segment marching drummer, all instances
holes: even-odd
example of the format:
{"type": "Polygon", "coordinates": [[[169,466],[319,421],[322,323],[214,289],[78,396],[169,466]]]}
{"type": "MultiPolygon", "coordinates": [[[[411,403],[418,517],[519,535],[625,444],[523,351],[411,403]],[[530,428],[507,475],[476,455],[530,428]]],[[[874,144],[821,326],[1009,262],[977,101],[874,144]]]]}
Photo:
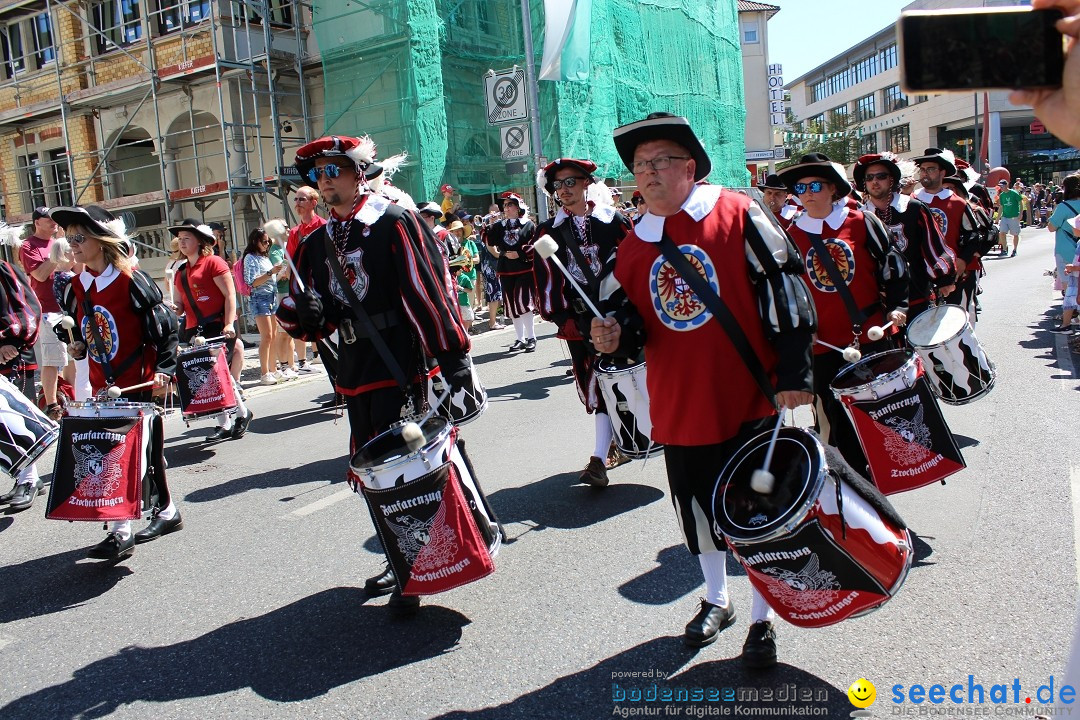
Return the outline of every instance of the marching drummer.
{"type": "Polygon", "coordinates": [[[892,323],[893,329],[905,326],[910,284],[905,260],[898,247],[890,243],[889,231],[875,214],[852,208],[846,201],[851,188],[842,166],[817,152],[803,156],[798,163],[778,172],[782,180],[800,200],[804,208],[787,231],[804,257],[809,286],[818,314],[818,330],[814,353],[814,385],[821,436],[827,443],[836,447],[853,468],[868,478],[867,463],[857,435],[840,402],[833,395],[830,385],[843,366],[858,359],[848,348],[858,349],[862,355],[889,350],[892,344],[883,339],[871,340],[869,329],[892,323]]]}
{"type": "MultiPolygon", "coordinates": [[[[124,393],[124,399],[133,402],[152,402],[153,389],[167,386],[176,370],[178,335],[177,317],[163,302],[162,294],[148,274],[132,268],[125,247],[128,237],[123,222],[100,206],[52,207],[50,215],[64,229],[76,260],[86,268],[69,284],[64,296],[64,310],[77,321],[71,331],[70,353],[75,357],[89,356],[90,381],[95,393],[111,387],[136,387],[137,391],[124,393]]],[[[130,521],[112,521],[105,539],[90,549],[89,558],[113,560],[132,554],[135,545],[182,529],[183,521],[169,490],[161,448],[163,438],[156,432],[152,454],[153,471],[151,475],[157,500],[148,526],[133,535],[130,521]]],[[[58,326],[57,333],[69,333],[58,326]]]]}
{"type": "Polygon", "coordinates": [[[212,441],[240,438],[245,434],[254,416],[253,412],[246,407],[239,386],[240,373],[243,366],[243,344],[236,334],[236,300],[233,276],[225,260],[214,254],[215,236],[209,226],[200,224],[194,219],[184,219],[180,225],[170,227],[169,231],[177,240],[180,254],[186,259],[176,269],[174,276],[174,297],[180,297],[180,308],[185,319],[181,336],[189,343],[196,337],[223,337],[225,341],[226,359],[229,364],[235,390],[236,407],[219,414],[216,429],[205,440],[212,441]]]}
{"type": "MultiPolygon", "coordinates": [[[[686,546],[699,559],[707,589],[699,610],[686,627],[684,642],[693,647],[709,645],[736,617],[727,589],[724,541],[714,530],[712,495],[722,468],[745,440],[776,422],[776,408],[764,385],[780,406],[792,408],[812,402],[810,344],[815,321],[812,300],[801,278],[802,260],[790,241],[748,197],[710,185],[696,185],[710,173],[711,160],[685,118],[655,112],[643,120],[615,129],[614,141],[622,160],[631,171],[650,209],[617,250],[613,279],[605,283],[605,307],[613,311],[605,320],[592,319],[591,337],[598,352],[633,358],[645,347],[654,441],[664,444],[669,487],[686,546]],[[678,255],[712,282],[745,342],[737,346],[712,312],[661,253],[661,247],[678,255]],[[750,365],[761,369],[759,385],[750,365]]],[[[751,609],[751,625],[741,656],[749,667],[769,667],[777,663],[772,609],[755,589],[751,609]]]]}
{"type": "MultiPolygon", "coordinates": [[[[603,266],[633,226],[611,203],[606,185],[601,187],[605,201],[590,203],[585,195],[597,166],[591,160],[560,158],[548,164],[541,172],[545,190],[554,194],[560,207],[555,217],[540,224],[535,237],[551,237],[558,245],[556,256],[594,302],[598,299],[603,266]]],[[[613,430],[595,375],[596,354],[582,334],[593,314],[586,303],[552,261],[538,254],[534,257],[533,270],[537,292],[537,307],[542,317],[558,325],[557,337],[567,342],[578,395],[589,414],[594,414],[595,440],[593,452],[579,478],[581,482],[598,487],[605,487],[609,481],[607,469],[627,460],[622,458],[612,442],[613,430]]]]}
{"type": "MultiPolygon", "coordinates": [[[[338,330],[340,338],[336,385],[346,402],[354,451],[404,417],[415,414],[423,407],[427,371],[424,354],[435,357],[452,392],[470,385],[469,336],[457,310],[447,266],[431,229],[413,212],[400,208],[379,192],[386,171],[377,162],[372,139],[336,136],[317,139],[297,150],[295,164],[304,182],[318,189],[332,213],[327,224],[313,231],[298,247],[294,259],[298,272],[291,277],[290,292],[277,311],[282,327],[294,337],[313,342],[338,330]],[[367,317],[396,367],[391,368],[381,354],[379,344],[365,331],[359,313],[367,317]],[[402,389],[394,375],[400,373],[407,388],[402,389]],[[337,278],[346,279],[347,289],[337,278]]],[[[366,581],[365,588],[372,595],[392,594],[390,608],[405,613],[415,611],[420,599],[402,595],[389,564],[383,573],[366,581]]]]}

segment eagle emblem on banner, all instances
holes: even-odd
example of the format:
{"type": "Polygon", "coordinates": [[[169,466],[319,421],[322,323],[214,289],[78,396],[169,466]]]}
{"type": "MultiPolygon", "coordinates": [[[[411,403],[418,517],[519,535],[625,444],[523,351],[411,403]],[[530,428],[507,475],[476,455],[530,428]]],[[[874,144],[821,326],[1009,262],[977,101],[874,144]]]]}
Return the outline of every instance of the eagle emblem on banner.
{"type": "MultiPolygon", "coordinates": [[[[655,312],[663,324],[676,331],[687,331],[695,329],[710,319],[712,314],[690,286],[661,254],[653,263],[650,273],[650,290],[655,312]]],[[[695,245],[686,244],[678,246],[680,251],[691,265],[706,281],[714,292],[720,294],[715,265],[707,253],[695,245]]]]}
{"type": "Polygon", "coordinates": [[[399,518],[400,522],[396,523],[387,518],[387,522],[397,537],[399,548],[415,571],[426,572],[435,570],[449,564],[458,553],[459,547],[456,534],[446,521],[446,507],[443,503],[428,523],[409,516],[399,518]]]}
{"type": "Polygon", "coordinates": [[[105,453],[98,448],[88,443],[80,449],[78,445],[72,445],[72,453],[75,464],[75,476],[77,480],[76,494],[88,499],[108,498],[118,488],[123,471],[122,458],[126,445],[122,443],[105,453]]]}
{"type": "Polygon", "coordinates": [[[194,397],[212,396],[216,395],[221,391],[220,384],[214,366],[195,366],[195,367],[184,370],[194,397]]]}

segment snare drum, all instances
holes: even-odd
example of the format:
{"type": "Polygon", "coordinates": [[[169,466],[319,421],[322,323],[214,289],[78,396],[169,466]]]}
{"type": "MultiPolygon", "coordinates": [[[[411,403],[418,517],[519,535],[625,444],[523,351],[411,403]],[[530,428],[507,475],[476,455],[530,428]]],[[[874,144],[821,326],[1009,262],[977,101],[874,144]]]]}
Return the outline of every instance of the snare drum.
{"type": "Polygon", "coordinates": [[[426,595],[444,591],[482,578],[494,571],[493,557],[497,555],[503,539],[503,531],[480,486],[455,426],[444,418],[432,417],[421,428],[426,441],[423,447],[410,452],[401,436],[403,425],[398,425],[375,437],[351,458],[349,470],[350,481],[362,489],[389,560],[399,580],[402,595],[426,595]]]}
{"type": "Polygon", "coordinates": [[[464,425],[480,417],[486,409],[488,402],[486,391],[477,374],[475,366],[470,356],[468,360],[470,371],[470,383],[440,403],[439,400],[445,391],[445,381],[440,371],[432,376],[428,386],[428,402],[431,407],[435,407],[438,415],[451,421],[457,425],[464,425]]]}
{"type": "Polygon", "coordinates": [[[736,558],[744,566],[753,585],[782,618],[801,627],[822,627],[870,612],[887,602],[900,589],[912,562],[912,542],[904,524],[885,498],[845,465],[838,451],[826,449],[814,435],[799,428],[785,427],[780,430],[770,469],[777,479],[773,494],[761,495],[750,488],[752,473],[763,465],[771,432],[760,434],[741,447],[723,469],[712,498],[717,533],[725,537],[736,558]]]}
{"type": "Polygon", "coordinates": [[[639,459],[648,457],[663,452],[663,446],[651,440],[652,427],[649,409],[649,394],[646,381],[646,363],[621,363],[610,358],[602,358],[596,364],[596,375],[599,387],[604,400],[613,429],[613,439],[619,450],[629,458],[639,459]]]}
{"type": "Polygon", "coordinates": [[[153,461],[156,405],[148,402],[92,401],[68,403],[60,427],[60,441],[56,455],[46,517],[59,520],[112,521],[138,519],[148,499],[153,461]]]}
{"type": "Polygon", "coordinates": [[[864,357],[859,361],[842,369],[834,379],[830,386],[835,397],[842,402],[846,397],[855,400],[876,400],[913,387],[917,379],[924,373],[918,356],[907,350],[891,350],[864,357]]]}
{"type": "Polygon", "coordinates": [[[0,468],[15,478],[57,439],[60,431],[59,426],[44,414],[20,392],[16,385],[7,378],[0,375],[0,422],[3,426],[3,430],[0,434],[0,468]]]}
{"type": "Polygon", "coordinates": [[[178,355],[177,385],[183,416],[186,420],[220,413],[238,407],[225,351],[225,345],[218,343],[191,347],[180,351],[178,355]]]}
{"type": "Polygon", "coordinates": [[[931,387],[942,402],[953,405],[963,405],[984,396],[992,390],[996,377],[996,369],[985,353],[968,321],[968,312],[957,305],[941,305],[927,309],[908,325],[907,340],[922,359],[931,387]]]}

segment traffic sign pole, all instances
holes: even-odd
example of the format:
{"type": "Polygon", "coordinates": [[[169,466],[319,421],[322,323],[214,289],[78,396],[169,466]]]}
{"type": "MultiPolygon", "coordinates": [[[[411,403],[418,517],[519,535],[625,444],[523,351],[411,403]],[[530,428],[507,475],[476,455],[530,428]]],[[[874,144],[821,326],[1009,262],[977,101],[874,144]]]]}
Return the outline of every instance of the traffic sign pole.
{"type": "MultiPolygon", "coordinates": [[[[532,148],[534,166],[538,174],[540,167],[540,158],[542,154],[537,85],[530,10],[528,0],[521,0],[521,7],[525,52],[525,62],[526,84],[528,99],[532,111],[530,121],[532,140],[532,148]]],[[[542,221],[548,218],[547,197],[543,189],[537,185],[536,189],[537,207],[537,220],[542,221]]]]}

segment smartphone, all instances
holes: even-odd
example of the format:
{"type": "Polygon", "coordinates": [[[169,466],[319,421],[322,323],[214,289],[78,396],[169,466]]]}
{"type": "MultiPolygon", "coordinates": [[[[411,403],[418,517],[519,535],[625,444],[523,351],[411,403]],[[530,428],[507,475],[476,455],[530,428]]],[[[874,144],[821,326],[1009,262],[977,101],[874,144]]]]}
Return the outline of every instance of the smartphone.
{"type": "Polygon", "coordinates": [[[1065,38],[1054,26],[1064,15],[1060,9],[1034,10],[1022,7],[955,10],[911,11],[903,13],[897,23],[902,89],[908,93],[918,93],[1049,88],[1061,87],[1065,59],[1065,38]]]}

